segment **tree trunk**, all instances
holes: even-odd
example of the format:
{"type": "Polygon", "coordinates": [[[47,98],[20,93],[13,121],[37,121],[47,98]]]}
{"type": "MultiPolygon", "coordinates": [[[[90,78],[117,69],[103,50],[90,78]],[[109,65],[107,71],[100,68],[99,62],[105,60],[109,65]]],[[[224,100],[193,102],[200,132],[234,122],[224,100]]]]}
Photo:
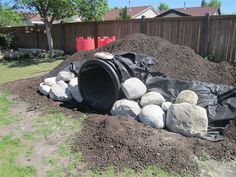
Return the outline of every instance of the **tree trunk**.
{"type": "Polygon", "coordinates": [[[52,51],[54,49],[52,36],[51,31],[51,26],[49,22],[45,22],[45,26],[46,30],[47,38],[49,51],[52,51]]]}

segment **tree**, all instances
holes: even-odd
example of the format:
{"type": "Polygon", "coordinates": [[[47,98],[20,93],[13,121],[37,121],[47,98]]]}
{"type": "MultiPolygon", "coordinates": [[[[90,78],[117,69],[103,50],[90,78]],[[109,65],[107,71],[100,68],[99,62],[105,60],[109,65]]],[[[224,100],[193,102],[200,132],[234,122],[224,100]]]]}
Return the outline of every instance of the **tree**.
{"type": "Polygon", "coordinates": [[[50,51],[54,49],[53,45],[53,41],[51,33],[51,29],[52,25],[55,20],[62,20],[62,19],[71,17],[76,14],[76,5],[75,0],[15,0],[19,8],[26,9],[32,12],[39,13],[45,25],[48,43],[48,46],[50,51]]]}
{"type": "Polygon", "coordinates": [[[220,8],[221,6],[221,1],[219,0],[211,0],[208,4],[206,1],[203,5],[203,1],[202,4],[203,6],[208,7],[215,7],[220,8]]]}
{"type": "Polygon", "coordinates": [[[107,0],[77,0],[77,10],[79,15],[83,22],[84,21],[95,21],[102,20],[105,14],[108,10],[108,5],[107,0]]]}
{"type": "Polygon", "coordinates": [[[201,5],[201,7],[203,7],[207,6],[207,2],[204,0],[202,0],[201,5]]]}
{"type": "Polygon", "coordinates": [[[169,7],[166,3],[162,2],[160,2],[158,9],[161,10],[168,10],[169,8],[169,7]]]}
{"type": "Polygon", "coordinates": [[[21,25],[22,23],[22,16],[17,13],[16,10],[12,9],[12,8],[5,4],[0,6],[0,27],[8,26],[12,26],[21,25]]]}
{"type": "Polygon", "coordinates": [[[119,13],[119,16],[115,19],[120,20],[127,20],[131,18],[132,17],[128,14],[128,10],[126,6],[123,8],[122,7],[119,13]]]}

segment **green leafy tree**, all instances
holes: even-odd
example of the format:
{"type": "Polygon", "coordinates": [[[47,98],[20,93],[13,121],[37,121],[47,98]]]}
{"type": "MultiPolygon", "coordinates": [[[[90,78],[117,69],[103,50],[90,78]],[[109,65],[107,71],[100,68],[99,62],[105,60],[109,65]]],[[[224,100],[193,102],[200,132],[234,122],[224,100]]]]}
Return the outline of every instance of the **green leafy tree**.
{"type": "Polygon", "coordinates": [[[169,7],[166,3],[162,2],[160,2],[158,9],[161,10],[168,10],[169,8],[169,7]]]}
{"type": "Polygon", "coordinates": [[[126,6],[123,8],[122,7],[119,13],[119,16],[115,19],[120,20],[127,20],[131,18],[132,17],[128,14],[128,10],[126,6]]]}
{"type": "Polygon", "coordinates": [[[11,8],[7,5],[1,5],[0,8],[0,27],[9,26],[17,26],[22,24],[22,18],[23,20],[22,16],[17,13],[16,10],[15,10],[11,8]]]}
{"type": "Polygon", "coordinates": [[[107,0],[77,0],[77,10],[80,17],[82,21],[95,21],[102,20],[105,14],[108,10],[109,9],[108,6],[107,0]]]}
{"type": "Polygon", "coordinates": [[[202,1],[202,6],[209,7],[215,7],[220,8],[221,6],[222,5],[220,0],[211,0],[209,3],[205,2],[204,5],[202,1]]]}
{"type": "Polygon", "coordinates": [[[76,11],[76,5],[75,0],[15,0],[18,7],[18,8],[30,10],[28,11],[32,12],[39,13],[45,25],[48,43],[48,46],[50,51],[54,49],[52,36],[51,32],[51,28],[54,21],[56,20],[60,20],[74,16],[77,12],[76,11]]]}
{"type": "Polygon", "coordinates": [[[207,6],[207,2],[204,0],[202,0],[201,5],[201,7],[203,7],[207,6]]]}

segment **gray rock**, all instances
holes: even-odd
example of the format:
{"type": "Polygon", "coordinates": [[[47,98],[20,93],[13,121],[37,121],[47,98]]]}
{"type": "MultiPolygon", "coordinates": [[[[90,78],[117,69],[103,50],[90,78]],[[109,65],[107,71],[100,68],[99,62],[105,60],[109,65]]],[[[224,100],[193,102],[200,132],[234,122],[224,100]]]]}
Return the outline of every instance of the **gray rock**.
{"type": "Polygon", "coordinates": [[[50,96],[53,100],[60,101],[67,101],[72,100],[72,97],[70,91],[68,87],[68,83],[67,85],[64,81],[60,80],[62,81],[58,81],[55,85],[53,85],[50,92],[50,96]]]}
{"type": "Polygon", "coordinates": [[[82,98],[78,84],[78,78],[75,78],[70,81],[68,87],[69,85],[69,89],[74,99],[79,103],[81,103],[83,100],[83,98],[82,98]]]}
{"type": "Polygon", "coordinates": [[[140,103],[143,107],[144,106],[148,105],[153,104],[161,106],[162,103],[166,101],[165,100],[163,96],[160,93],[152,91],[147,93],[143,96],[142,97],[140,103]]]}
{"type": "Polygon", "coordinates": [[[51,88],[51,86],[49,86],[44,83],[40,83],[40,85],[38,89],[40,93],[46,96],[49,95],[51,88]]]}
{"type": "Polygon", "coordinates": [[[160,106],[156,105],[148,105],[143,108],[142,109],[139,115],[139,120],[143,123],[147,125],[149,125],[155,128],[164,128],[165,124],[165,114],[163,110],[162,110],[160,106]]]}
{"type": "Polygon", "coordinates": [[[163,102],[161,106],[164,111],[167,111],[172,104],[171,102],[163,102]]]}
{"type": "Polygon", "coordinates": [[[137,78],[133,77],[134,78],[127,79],[122,85],[122,89],[126,97],[127,98],[131,100],[135,99],[139,99],[140,98],[146,93],[147,89],[143,82],[137,78]]]}
{"type": "Polygon", "coordinates": [[[176,103],[182,103],[184,102],[196,105],[198,100],[198,96],[197,95],[194,91],[189,90],[185,90],[181,92],[180,92],[176,98],[175,104],[176,103]]]}
{"type": "Polygon", "coordinates": [[[44,79],[44,83],[49,86],[51,86],[55,85],[57,81],[57,77],[49,77],[51,78],[46,78],[44,79]]]}
{"type": "Polygon", "coordinates": [[[179,104],[172,104],[169,108],[167,114],[166,121],[166,125],[171,131],[182,134],[182,135],[191,136],[196,136],[200,137],[206,134],[207,133],[208,123],[207,113],[205,109],[199,106],[187,103],[181,103],[179,104]]]}
{"type": "Polygon", "coordinates": [[[72,72],[67,71],[63,71],[59,72],[57,76],[57,80],[62,80],[66,82],[71,80],[76,77],[75,76],[72,72]]]}
{"type": "Polygon", "coordinates": [[[126,116],[132,118],[136,118],[139,114],[141,110],[137,102],[125,99],[121,99],[123,100],[119,100],[115,102],[111,110],[111,114],[114,116],[126,116]]]}
{"type": "Polygon", "coordinates": [[[112,59],[113,59],[114,56],[110,53],[106,52],[98,52],[94,54],[94,57],[98,59],[106,59],[104,60],[109,59],[107,60],[112,59]]]}

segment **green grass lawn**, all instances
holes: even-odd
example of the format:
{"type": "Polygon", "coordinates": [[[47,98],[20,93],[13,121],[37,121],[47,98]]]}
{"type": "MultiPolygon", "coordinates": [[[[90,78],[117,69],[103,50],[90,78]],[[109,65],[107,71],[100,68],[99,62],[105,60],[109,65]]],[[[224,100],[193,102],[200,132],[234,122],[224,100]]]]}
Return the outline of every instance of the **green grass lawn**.
{"type": "Polygon", "coordinates": [[[29,78],[36,75],[40,73],[49,71],[55,67],[63,61],[62,59],[41,58],[35,58],[33,59],[28,58],[24,59],[20,59],[13,61],[4,61],[0,62],[0,84],[4,83],[21,79],[29,78]]]}

